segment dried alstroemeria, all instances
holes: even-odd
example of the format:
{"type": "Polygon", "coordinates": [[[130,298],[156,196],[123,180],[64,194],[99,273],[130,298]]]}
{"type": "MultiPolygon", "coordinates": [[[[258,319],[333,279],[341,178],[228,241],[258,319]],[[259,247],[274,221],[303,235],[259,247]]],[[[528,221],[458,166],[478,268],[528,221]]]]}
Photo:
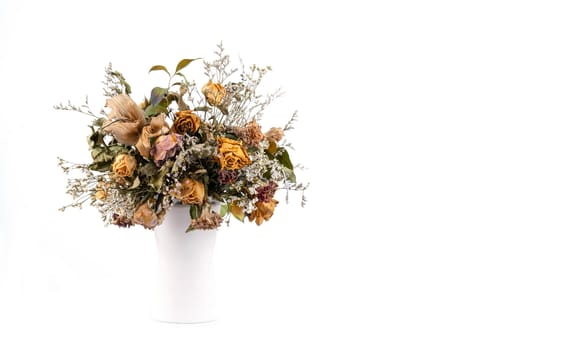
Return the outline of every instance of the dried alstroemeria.
{"type": "Polygon", "coordinates": [[[121,153],[116,156],[112,165],[112,170],[115,175],[119,177],[128,177],[132,176],[137,166],[137,162],[134,156],[125,153],[121,153]]]}
{"type": "Polygon", "coordinates": [[[208,207],[205,207],[202,212],[199,218],[192,219],[191,224],[189,228],[191,230],[197,230],[195,229],[204,230],[215,229],[219,227],[222,223],[222,219],[219,214],[213,211],[208,207]]]}
{"type": "Polygon", "coordinates": [[[151,209],[146,202],[139,206],[136,210],[133,217],[133,221],[135,224],[139,224],[148,229],[152,229],[158,225],[158,217],[155,212],[151,209]]]}
{"type": "Polygon", "coordinates": [[[203,86],[202,91],[208,103],[213,106],[218,106],[222,105],[224,99],[226,94],[226,90],[221,84],[217,83],[213,83],[210,79],[207,84],[203,86]]]}
{"type": "Polygon", "coordinates": [[[230,170],[238,170],[247,165],[251,164],[251,161],[246,150],[242,145],[242,142],[222,137],[217,138],[219,143],[218,150],[220,158],[219,159],[222,171],[225,169],[230,170]]]}
{"type": "Polygon", "coordinates": [[[142,132],[142,129],[145,123],[145,118],[143,110],[131,99],[129,95],[123,94],[112,97],[106,101],[106,107],[109,107],[111,110],[108,115],[109,120],[104,123],[102,127],[103,131],[112,135],[113,135],[118,142],[127,145],[135,145],[142,132]]]}
{"type": "Polygon", "coordinates": [[[157,166],[162,166],[167,160],[172,158],[179,152],[182,141],[182,136],[177,134],[171,133],[173,134],[163,135],[158,137],[155,142],[150,151],[150,155],[154,161],[157,166]]]}
{"type": "Polygon", "coordinates": [[[176,118],[174,121],[172,128],[172,132],[182,135],[188,134],[193,135],[198,131],[201,122],[198,116],[193,111],[189,110],[183,110],[176,112],[176,118]]]}
{"type": "Polygon", "coordinates": [[[275,208],[278,203],[278,201],[274,199],[269,200],[271,201],[265,202],[260,202],[260,201],[256,203],[256,208],[249,216],[250,223],[254,221],[259,227],[264,221],[268,221],[273,215],[275,208]]]}
{"type": "Polygon", "coordinates": [[[166,133],[169,131],[169,127],[164,119],[166,114],[162,113],[158,116],[152,118],[150,124],[144,127],[142,131],[141,135],[136,144],[136,147],[139,152],[144,158],[148,159],[150,155],[151,143],[151,139],[157,137],[166,133]]]}
{"type": "Polygon", "coordinates": [[[203,203],[205,195],[205,187],[203,183],[199,181],[188,178],[186,178],[179,183],[175,189],[171,191],[171,195],[181,201],[184,205],[192,204],[196,204],[198,205],[203,203]]]}

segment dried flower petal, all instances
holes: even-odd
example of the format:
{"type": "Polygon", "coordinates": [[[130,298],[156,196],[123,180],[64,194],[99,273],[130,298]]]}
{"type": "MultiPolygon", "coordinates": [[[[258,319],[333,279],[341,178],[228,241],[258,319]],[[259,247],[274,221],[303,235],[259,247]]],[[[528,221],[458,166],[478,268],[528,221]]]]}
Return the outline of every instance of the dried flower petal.
{"type": "Polygon", "coordinates": [[[168,124],[164,120],[166,114],[162,113],[157,117],[152,117],[150,124],[144,127],[140,136],[135,146],[139,152],[144,158],[148,159],[150,155],[151,143],[151,139],[159,136],[164,134],[169,131],[168,124]]]}
{"type": "Polygon", "coordinates": [[[219,227],[223,219],[218,214],[206,207],[203,211],[200,217],[196,219],[192,219],[191,224],[189,229],[192,230],[198,229],[199,230],[206,230],[215,229],[219,227]]]}
{"type": "Polygon", "coordinates": [[[108,115],[109,120],[105,122],[102,128],[104,131],[114,136],[118,142],[127,145],[135,145],[142,131],[145,121],[144,112],[126,93],[112,97],[106,101],[106,107],[112,108],[108,115]]]}
{"type": "Polygon", "coordinates": [[[221,105],[226,94],[226,90],[221,84],[217,83],[213,83],[210,79],[207,84],[203,86],[202,91],[208,103],[213,106],[219,106],[221,105]]]}
{"type": "Polygon", "coordinates": [[[170,159],[176,155],[180,149],[180,147],[182,140],[182,136],[177,134],[171,133],[173,134],[159,136],[156,140],[153,146],[150,151],[150,155],[151,155],[154,161],[157,166],[162,166],[166,161],[166,160],[170,159]]]}
{"type": "Polygon", "coordinates": [[[145,202],[136,210],[133,217],[133,221],[135,224],[139,224],[148,229],[152,229],[157,226],[158,222],[158,218],[154,211],[150,208],[146,202],[145,202]]]}
{"type": "Polygon", "coordinates": [[[268,202],[256,202],[256,208],[249,216],[250,223],[254,221],[259,227],[264,221],[268,221],[273,215],[274,210],[279,201],[273,199],[268,202]]]}

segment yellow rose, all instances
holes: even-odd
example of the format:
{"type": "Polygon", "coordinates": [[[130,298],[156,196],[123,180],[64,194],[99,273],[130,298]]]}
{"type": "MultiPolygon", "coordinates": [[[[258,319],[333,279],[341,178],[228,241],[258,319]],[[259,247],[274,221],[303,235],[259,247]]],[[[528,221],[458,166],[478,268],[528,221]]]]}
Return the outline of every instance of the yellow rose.
{"type": "Polygon", "coordinates": [[[133,221],[135,224],[139,224],[148,229],[152,229],[158,225],[158,218],[154,211],[149,207],[147,203],[143,203],[135,212],[133,217],[133,221]]]}
{"type": "Polygon", "coordinates": [[[220,155],[219,162],[220,160],[221,169],[234,170],[238,170],[247,165],[251,164],[251,161],[248,155],[246,150],[242,147],[242,142],[234,140],[228,138],[218,137],[219,146],[218,151],[220,155]]]}
{"type": "Polygon", "coordinates": [[[187,179],[182,180],[178,188],[172,191],[171,195],[176,198],[182,201],[183,204],[202,204],[204,200],[205,194],[205,187],[203,183],[189,178],[185,178],[187,179]]]}
{"type": "Polygon", "coordinates": [[[262,224],[264,221],[268,221],[273,215],[274,210],[279,201],[272,199],[267,202],[260,202],[262,201],[256,203],[256,208],[249,216],[250,222],[255,221],[258,226],[262,224]]]}
{"type": "Polygon", "coordinates": [[[113,172],[119,177],[128,177],[132,176],[137,165],[137,161],[133,156],[123,153],[118,155],[117,155],[113,163],[112,168],[113,172]]]}
{"type": "Polygon", "coordinates": [[[225,98],[226,92],[225,88],[219,83],[213,83],[211,79],[207,84],[203,86],[202,91],[208,103],[213,106],[220,106],[225,98]]]}
{"type": "Polygon", "coordinates": [[[196,133],[200,126],[200,120],[198,116],[192,111],[188,110],[183,110],[176,113],[176,118],[172,128],[172,132],[183,135],[187,133],[192,135],[196,133]]]}

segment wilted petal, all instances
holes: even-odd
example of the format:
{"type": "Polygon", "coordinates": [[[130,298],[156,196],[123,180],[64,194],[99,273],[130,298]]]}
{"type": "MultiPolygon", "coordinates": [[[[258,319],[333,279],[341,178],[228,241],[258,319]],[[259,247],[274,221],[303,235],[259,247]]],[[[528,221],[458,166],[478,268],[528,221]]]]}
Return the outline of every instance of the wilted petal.
{"type": "Polygon", "coordinates": [[[130,145],[134,145],[137,141],[142,131],[145,121],[144,112],[126,93],[112,97],[106,101],[106,106],[112,110],[108,113],[109,120],[105,122],[102,128],[104,131],[114,136],[119,143],[130,145]]]}

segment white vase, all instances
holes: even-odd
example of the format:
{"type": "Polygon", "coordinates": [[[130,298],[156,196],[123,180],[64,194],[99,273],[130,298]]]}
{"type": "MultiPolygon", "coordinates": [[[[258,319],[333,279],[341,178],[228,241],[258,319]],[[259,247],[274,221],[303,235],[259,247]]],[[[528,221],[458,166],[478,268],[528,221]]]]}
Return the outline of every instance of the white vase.
{"type": "Polygon", "coordinates": [[[216,319],[215,298],[215,286],[213,260],[217,230],[194,230],[187,233],[185,231],[190,224],[189,207],[176,205],[169,209],[162,224],[155,228],[155,236],[158,262],[156,272],[157,273],[152,312],[152,317],[159,321],[177,323],[200,323],[212,321],[216,319]]]}

